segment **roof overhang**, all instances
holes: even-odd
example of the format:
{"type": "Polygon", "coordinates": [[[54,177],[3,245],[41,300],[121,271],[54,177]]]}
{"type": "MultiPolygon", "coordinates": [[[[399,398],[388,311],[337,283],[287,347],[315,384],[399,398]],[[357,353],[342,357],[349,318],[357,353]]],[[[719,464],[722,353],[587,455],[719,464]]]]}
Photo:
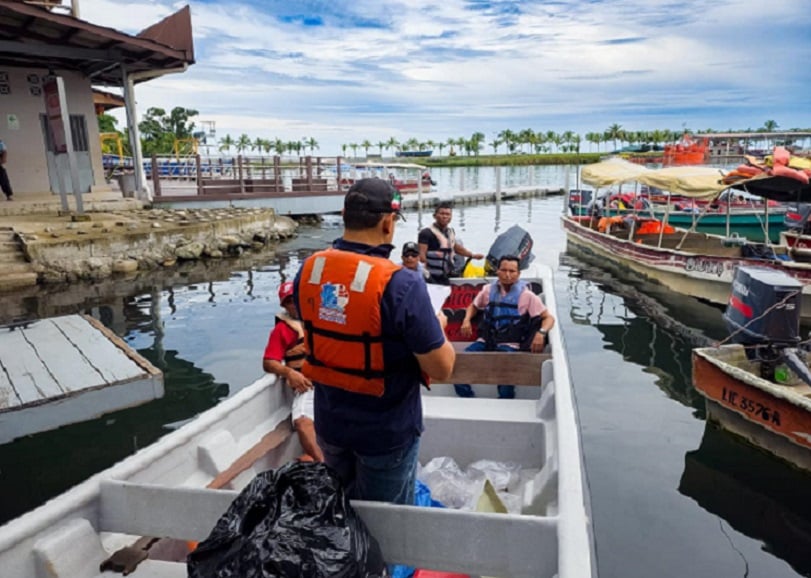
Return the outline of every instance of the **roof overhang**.
{"type": "Polygon", "coordinates": [[[187,6],[134,36],[113,29],[92,24],[69,15],[54,13],[42,7],[25,4],[17,0],[0,0],[0,66],[12,66],[74,70],[89,78],[94,85],[122,86],[123,66],[128,74],[150,71],[172,70],[194,63],[194,58],[190,8],[187,6]]]}

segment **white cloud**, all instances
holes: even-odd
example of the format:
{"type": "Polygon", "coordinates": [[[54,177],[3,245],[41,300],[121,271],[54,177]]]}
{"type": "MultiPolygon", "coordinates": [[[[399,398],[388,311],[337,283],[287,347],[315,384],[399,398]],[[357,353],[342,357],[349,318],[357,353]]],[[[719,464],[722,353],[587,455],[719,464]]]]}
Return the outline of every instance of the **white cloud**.
{"type": "MultiPolygon", "coordinates": [[[[184,75],[155,80],[137,87],[139,108],[184,106],[200,110],[200,120],[216,120],[218,132],[292,140],[311,135],[320,141],[322,154],[337,154],[342,143],[397,137],[444,140],[481,130],[489,135],[505,129],[599,131],[616,122],[635,130],[687,126],[719,129],[756,127],[772,117],[785,127],[811,126],[806,96],[811,77],[805,65],[811,55],[811,37],[807,33],[811,18],[800,0],[771,0],[767,15],[755,0],[688,0],[669,4],[640,0],[533,2],[493,1],[488,9],[473,10],[465,0],[446,0],[324,2],[267,0],[261,3],[223,1],[191,3],[198,62],[184,75]],[[321,25],[302,25],[307,18],[321,25]]],[[[181,6],[169,1],[82,0],[83,18],[134,33],[181,6]]]]}

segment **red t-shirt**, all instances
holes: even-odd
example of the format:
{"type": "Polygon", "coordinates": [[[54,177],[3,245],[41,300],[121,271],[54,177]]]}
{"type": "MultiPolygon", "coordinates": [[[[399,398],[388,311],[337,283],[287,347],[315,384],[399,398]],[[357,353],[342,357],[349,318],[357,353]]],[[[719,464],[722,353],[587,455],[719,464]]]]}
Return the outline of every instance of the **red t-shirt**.
{"type": "Polygon", "coordinates": [[[284,360],[285,353],[298,339],[298,333],[288,326],[288,324],[282,321],[278,321],[271,332],[265,350],[263,358],[280,362],[284,360]]]}

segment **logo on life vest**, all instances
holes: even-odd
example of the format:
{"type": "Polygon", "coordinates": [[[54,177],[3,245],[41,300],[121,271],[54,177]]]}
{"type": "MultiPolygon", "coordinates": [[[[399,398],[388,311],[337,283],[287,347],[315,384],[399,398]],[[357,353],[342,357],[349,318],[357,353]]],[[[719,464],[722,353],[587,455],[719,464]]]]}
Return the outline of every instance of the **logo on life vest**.
{"type": "Polygon", "coordinates": [[[346,288],[343,284],[337,284],[327,283],[321,286],[321,303],[319,309],[319,319],[343,325],[346,324],[345,308],[349,300],[349,294],[346,288]]]}

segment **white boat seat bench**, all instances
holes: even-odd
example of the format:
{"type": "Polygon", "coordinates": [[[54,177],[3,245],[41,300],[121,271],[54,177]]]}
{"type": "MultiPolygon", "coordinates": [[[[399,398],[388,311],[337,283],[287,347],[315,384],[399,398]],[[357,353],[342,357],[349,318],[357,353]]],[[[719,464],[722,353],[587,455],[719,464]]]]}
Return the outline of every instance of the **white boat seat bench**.
{"type": "MultiPolygon", "coordinates": [[[[422,508],[353,500],[353,506],[380,544],[385,559],[391,563],[403,563],[425,568],[518,578],[552,577],[557,567],[557,517],[482,513],[434,508],[422,508]]],[[[173,488],[117,481],[102,481],[101,488],[100,530],[137,535],[153,535],[185,540],[203,540],[239,492],[234,491],[186,488],[173,488]],[[150,511],[149,516],[138,516],[139,512],[150,511]]],[[[131,575],[136,578],[154,576],[152,569],[162,572],[158,576],[172,577],[185,575],[185,565],[181,563],[141,564],[131,575]],[[181,568],[176,574],[171,565],[181,568]]],[[[111,574],[98,574],[107,578],[111,574]]]]}

